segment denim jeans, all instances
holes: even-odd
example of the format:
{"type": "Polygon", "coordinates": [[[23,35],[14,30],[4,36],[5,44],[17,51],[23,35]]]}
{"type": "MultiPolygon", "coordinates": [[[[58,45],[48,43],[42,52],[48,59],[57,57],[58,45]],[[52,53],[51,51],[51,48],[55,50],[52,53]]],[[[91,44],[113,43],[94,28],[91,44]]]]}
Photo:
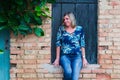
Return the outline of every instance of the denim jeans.
{"type": "Polygon", "coordinates": [[[61,55],[60,59],[60,63],[63,69],[64,74],[63,74],[64,76],[64,80],[78,80],[79,78],[80,71],[82,67],[82,59],[81,55],[61,55]]]}

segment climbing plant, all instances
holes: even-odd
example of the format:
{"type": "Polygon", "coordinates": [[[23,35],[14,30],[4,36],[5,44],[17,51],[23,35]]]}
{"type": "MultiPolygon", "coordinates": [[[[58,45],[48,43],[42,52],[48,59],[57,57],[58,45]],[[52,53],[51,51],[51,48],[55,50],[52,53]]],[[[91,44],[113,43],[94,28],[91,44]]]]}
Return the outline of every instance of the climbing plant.
{"type": "Polygon", "coordinates": [[[42,28],[39,28],[38,25],[42,25],[43,18],[44,19],[49,17],[51,16],[48,16],[50,12],[49,8],[47,8],[49,7],[45,5],[48,3],[52,3],[56,1],[54,0],[3,0],[5,1],[0,1],[0,31],[4,29],[7,29],[11,31],[17,36],[19,34],[24,35],[25,37],[25,35],[33,33],[37,35],[35,36],[43,36],[44,34],[44,30],[43,32],[42,28]],[[30,26],[33,25],[33,27],[30,26]]]}

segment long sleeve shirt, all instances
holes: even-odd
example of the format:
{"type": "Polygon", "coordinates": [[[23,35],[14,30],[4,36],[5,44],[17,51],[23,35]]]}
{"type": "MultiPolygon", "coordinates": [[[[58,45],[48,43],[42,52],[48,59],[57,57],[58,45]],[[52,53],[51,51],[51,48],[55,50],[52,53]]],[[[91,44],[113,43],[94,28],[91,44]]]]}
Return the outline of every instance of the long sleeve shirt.
{"type": "Polygon", "coordinates": [[[85,47],[85,41],[84,32],[82,26],[76,26],[76,27],[73,33],[70,33],[66,31],[64,26],[60,26],[58,31],[57,34],[57,38],[56,45],[57,47],[60,46],[61,51],[60,49],[61,52],[59,53],[64,54],[81,54],[81,47],[85,47]]]}

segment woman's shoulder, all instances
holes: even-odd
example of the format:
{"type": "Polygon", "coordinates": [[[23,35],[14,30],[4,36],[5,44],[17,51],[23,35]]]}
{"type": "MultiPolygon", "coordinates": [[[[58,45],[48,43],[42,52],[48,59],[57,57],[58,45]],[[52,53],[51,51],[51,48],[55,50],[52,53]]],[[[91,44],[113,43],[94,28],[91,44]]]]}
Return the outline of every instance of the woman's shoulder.
{"type": "Polygon", "coordinates": [[[84,28],[81,26],[76,26],[78,30],[82,30],[84,28]]]}

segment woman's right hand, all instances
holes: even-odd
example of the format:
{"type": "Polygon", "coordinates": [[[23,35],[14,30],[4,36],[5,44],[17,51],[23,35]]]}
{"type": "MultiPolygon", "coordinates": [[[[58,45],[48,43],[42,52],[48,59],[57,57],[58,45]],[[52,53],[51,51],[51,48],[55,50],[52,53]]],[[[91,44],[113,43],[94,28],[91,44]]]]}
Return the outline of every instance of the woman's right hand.
{"type": "Polygon", "coordinates": [[[59,59],[55,59],[55,62],[54,60],[53,65],[58,66],[59,66],[59,59]]]}

